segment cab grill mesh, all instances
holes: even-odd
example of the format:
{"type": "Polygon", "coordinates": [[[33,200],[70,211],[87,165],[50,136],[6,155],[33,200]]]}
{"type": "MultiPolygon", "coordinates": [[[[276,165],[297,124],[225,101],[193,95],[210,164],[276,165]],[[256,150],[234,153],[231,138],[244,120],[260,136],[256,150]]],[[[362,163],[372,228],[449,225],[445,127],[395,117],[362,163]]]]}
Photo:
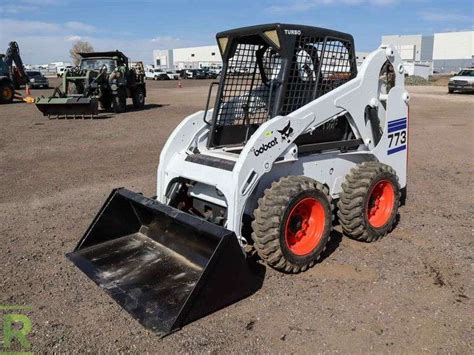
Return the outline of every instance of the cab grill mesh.
{"type": "Polygon", "coordinates": [[[225,65],[217,102],[213,118],[213,129],[209,146],[233,145],[245,143],[262,123],[278,115],[287,115],[354,78],[358,72],[355,66],[353,43],[351,39],[340,39],[336,37],[301,34],[287,40],[287,49],[293,49],[289,55],[285,50],[279,51],[268,44],[261,36],[249,36],[236,39],[235,49],[225,65]]]}
{"type": "Polygon", "coordinates": [[[280,114],[286,115],[294,111],[310,102],[316,98],[325,94],[355,77],[355,70],[350,66],[353,61],[351,43],[346,41],[328,38],[321,38],[305,36],[299,36],[296,43],[294,56],[290,68],[286,93],[280,114]]]}
{"type": "MultiPolygon", "coordinates": [[[[257,51],[264,51],[266,46],[262,45],[244,44],[238,44],[235,55],[230,59],[226,69],[222,93],[219,103],[217,117],[217,125],[222,126],[234,125],[261,124],[271,117],[272,103],[270,100],[271,88],[263,83],[258,64],[256,59],[257,51]]],[[[269,66],[273,63],[265,63],[269,66]]]]}

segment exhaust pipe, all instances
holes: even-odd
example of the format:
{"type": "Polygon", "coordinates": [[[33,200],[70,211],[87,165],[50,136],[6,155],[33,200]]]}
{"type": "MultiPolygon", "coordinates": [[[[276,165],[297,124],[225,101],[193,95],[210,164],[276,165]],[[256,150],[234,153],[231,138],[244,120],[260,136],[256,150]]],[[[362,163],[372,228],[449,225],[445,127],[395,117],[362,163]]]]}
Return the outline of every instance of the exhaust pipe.
{"type": "Polygon", "coordinates": [[[113,191],[77,246],[67,257],[81,270],[145,327],[163,336],[175,331],[187,324],[255,293],[262,286],[265,270],[263,266],[249,263],[233,232],[204,220],[125,189],[121,188],[113,191]]]}

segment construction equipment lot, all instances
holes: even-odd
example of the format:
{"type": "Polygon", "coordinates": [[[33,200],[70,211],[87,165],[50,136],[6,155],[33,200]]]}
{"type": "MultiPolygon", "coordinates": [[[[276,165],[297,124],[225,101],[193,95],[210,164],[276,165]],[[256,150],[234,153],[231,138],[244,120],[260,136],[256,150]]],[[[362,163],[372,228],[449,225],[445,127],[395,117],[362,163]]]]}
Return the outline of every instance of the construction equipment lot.
{"type": "MultiPolygon", "coordinates": [[[[0,251],[0,304],[17,304],[31,306],[30,317],[33,323],[31,341],[34,351],[83,351],[238,352],[293,352],[300,353],[317,351],[364,352],[472,352],[472,269],[473,161],[474,95],[448,95],[446,87],[407,87],[413,98],[410,104],[410,133],[407,205],[400,209],[400,223],[392,233],[377,243],[367,244],[348,239],[335,230],[324,259],[309,271],[296,275],[284,275],[267,267],[263,288],[251,297],[187,326],[181,331],[160,340],[152,333],[145,330],[96,286],[74,268],[63,254],[72,250],[112,188],[123,186],[150,196],[155,194],[155,173],[161,149],[169,134],[182,118],[204,107],[209,84],[208,80],[187,81],[179,89],[175,81],[147,83],[147,103],[143,111],[129,111],[120,115],[102,114],[97,119],[45,119],[34,106],[20,103],[0,106],[1,127],[0,136],[0,228],[2,240],[0,251]]],[[[35,90],[33,96],[51,94],[46,90],[35,90]]]]}

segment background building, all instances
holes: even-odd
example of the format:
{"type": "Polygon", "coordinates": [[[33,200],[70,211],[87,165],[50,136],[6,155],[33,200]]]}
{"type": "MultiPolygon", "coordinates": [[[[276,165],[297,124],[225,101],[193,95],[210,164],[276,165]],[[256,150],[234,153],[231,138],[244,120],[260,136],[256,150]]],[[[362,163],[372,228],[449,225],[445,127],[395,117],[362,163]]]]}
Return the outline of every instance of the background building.
{"type": "Polygon", "coordinates": [[[432,61],[433,51],[434,36],[414,35],[391,35],[387,36],[382,36],[382,44],[390,44],[394,45],[397,50],[400,54],[402,60],[411,62],[416,61],[432,61]]]}
{"type": "Polygon", "coordinates": [[[185,69],[195,69],[207,67],[214,68],[220,68],[222,65],[222,58],[219,49],[217,45],[213,45],[207,46],[182,48],[163,50],[153,50],[153,64],[158,68],[185,69]]]}
{"type": "Polygon", "coordinates": [[[174,69],[173,56],[173,50],[171,49],[169,50],[154,50],[153,53],[153,66],[156,68],[170,68],[174,69]]]}
{"type": "MultiPolygon", "coordinates": [[[[405,68],[408,75],[418,75],[426,78],[434,72],[443,73],[458,72],[462,67],[474,66],[474,31],[438,33],[432,35],[392,35],[382,36],[382,44],[394,44],[405,64],[405,68]]],[[[158,68],[181,69],[194,69],[207,67],[218,68],[222,67],[222,59],[217,45],[160,50],[153,50],[153,65],[158,68]]],[[[369,53],[365,52],[356,52],[358,67],[369,53]]]]}
{"type": "Polygon", "coordinates": [[[459,71],[460,68],[474,66],[474,31],[466,31],[463,32],[436,33],[434,36],[433,61],[435,71],[442,72],[448,72],[459,71]]]}
{"type": "MultiPolygon", "coordinates": [[[[211,68],[222,68],[222,59],[218,45],[209,45],[211,46],[206,46],[183,48],[160,50],[153,50],[153,65],[157,68],[178,69],[176,70],[185,69],[196,69],[208,67],[211,68]]],[[[357,65],[360,66],[363,61],[370,52],[356,52],[357,65]]]]}
{"type": "Polygon", "coordinates": [[[404,62],[418,64],[426,66],[427,63],[431,63],[434,72],[445,73],[457,72],[462,68],[474,65],[474,31],[438,33],[429,36],[421,35],[398,35],[382,36],[382,44],[393,44],[399,52],[404,62]]]}

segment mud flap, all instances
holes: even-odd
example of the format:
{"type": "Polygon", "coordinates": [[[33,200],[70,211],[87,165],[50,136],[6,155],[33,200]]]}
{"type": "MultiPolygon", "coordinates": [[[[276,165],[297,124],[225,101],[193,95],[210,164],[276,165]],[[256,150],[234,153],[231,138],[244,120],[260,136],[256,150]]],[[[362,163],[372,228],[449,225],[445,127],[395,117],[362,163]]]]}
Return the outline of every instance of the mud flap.
{"type": "Polygon", "coordinates": [[[98,115],[98,101],[96,98],[84,97],[68,97],[64,98],[52,97],[48,98],[42,97],[36,99],[35,103],[38,109],[42,112],[44,116],[91,116],[98,115]]]}
{"type": "Polygon", "coordinates": [[[164,336],[195,320],[233,303],[254,293],[261,287],[264,275],[263,266],[248,262],[233,232],[138,194],[125,189],[116,189],[112,193],[73,252],[66,254],[68,258],[89,277],[108,293],[111,297],[144,326],[164,336]]]}

